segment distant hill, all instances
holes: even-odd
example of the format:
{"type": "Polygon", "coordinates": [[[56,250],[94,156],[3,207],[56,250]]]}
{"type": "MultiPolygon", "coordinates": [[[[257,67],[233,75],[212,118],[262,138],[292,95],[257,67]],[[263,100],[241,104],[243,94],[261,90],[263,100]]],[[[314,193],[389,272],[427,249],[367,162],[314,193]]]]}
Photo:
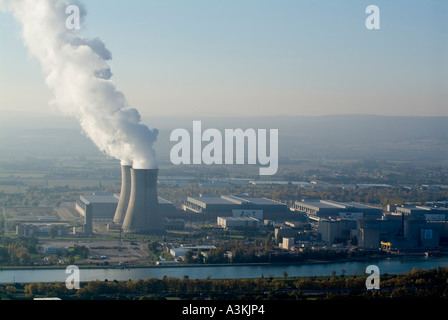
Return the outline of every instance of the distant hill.
{"type": "Polygon", "coordinates": [[[160,129],[158,148],[166,153],[160,141],[169,141],[169,134],[173,128],[183,128],[191,130],[193,120],[201,120],[203,131],[207,128],[216,128],[222,130],[226,128],[248,128],[279,129],[279,156],[284,159],[311,159],[318,158],[341,159],[373,158],[378,159],[415,160],[439,160],[448,159],[448,117],[409,117],[366,115],[331,115],[327,116],[288,116],[237,118],[206,118],[202,119],[192,118],[187,119],[153,118],[150,122],[158,125],[160,129]]]}

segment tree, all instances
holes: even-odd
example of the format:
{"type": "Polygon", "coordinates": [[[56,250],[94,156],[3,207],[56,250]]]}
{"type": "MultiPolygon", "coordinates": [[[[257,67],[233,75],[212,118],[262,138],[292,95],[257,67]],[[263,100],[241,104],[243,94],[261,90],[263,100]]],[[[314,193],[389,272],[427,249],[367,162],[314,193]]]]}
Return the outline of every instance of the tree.
{"type": "Polygon", "coordinates": [[[26,297],[33,297],[36,293],[37,292],[38,284],[36,283],[29,283],[31,284],[27,284],[24,289],[24,294],[25,292],[26,297]]]}
{"type": "Polygon", "coordinates": [[[184,259],[185,263],[189,264],[194,263],[193,255],[193,253],[194,255],[193,250],[188,250],[184,255],[184,259]]]}
{"type": "Polygon", "coordinates": [[[210,250],[210,251],[206,259],[206,262],[211,264],[216,263],[226,263],[227,261],[226,257],[225,256],[225,249],[222,247],[218,247],[220,248],[210,250]]]}
{"type": "Polygon", "coordinates": [[[203,264],[205,259],[205,258],[200,249],[199,248],[197,255],[196,262],[200,264],[203,264]]]}
{"type": "Polygon", "coordinates": [[[265,241],[265,250],[268,251],[272,250],[273,246],[272,235],[273,234],[269,233],[266,238],[265,241]]]}
{"type": "Polygon", "coordinates": [[[148,248],[150,251],[157,252],[159,248],[159,242],[155,241],[150,241],[148,244],[148,248]]]}
{"type": "Polygon", "coordinates": [[[89,256],[90,252],[89,248],[84,246],[75,245],[74,248],[73,253],[74,255],[78,255],[83,258],[87,258],[89,256]]]}
{"type": "Polygon", "coordinates": [[[4,247],[0,247],[0,263],[5,263],[9,262],[10,258],[8,251],[8,248],[4,247]]]}
{"type": "Polygon", "coordinates": [[[28,265],[31,264],[32,260],[32,259],[31,255],[27,252],[24,252],[19,256],[19,260],[20,264],[24,265],[28,265]]]}
{"type": "Polygon", "coordinates": [[[14,295],[16,292],[16,287],[14,286],[8,286],[7,285],[6,290],[7,295],[14,295]]]}

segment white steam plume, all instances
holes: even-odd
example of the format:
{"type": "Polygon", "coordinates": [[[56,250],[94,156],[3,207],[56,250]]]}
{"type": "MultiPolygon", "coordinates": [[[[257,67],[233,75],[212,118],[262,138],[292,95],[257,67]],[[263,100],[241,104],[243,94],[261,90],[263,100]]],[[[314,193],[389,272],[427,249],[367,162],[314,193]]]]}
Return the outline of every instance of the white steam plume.
{"type": "MultiPolygon", "coordinates": [[[[69,30],[66,26],[67,15],[65,10],[70,3],[62,0],[11,0],[2,3],[23,26],[23,39],[32,56],[36,57],[41,64],[46,77],[46,83],[53,93],[55,98],[55,102],[64,113],[77,118],[86,134],[102,152],[138,169],[150,169],[157,168],[155,153],[152,147],[157,138],[158,130],[151,130],[141,123],[140,113],[135,109],[128,107],[125,96],[118,90],[110,79],[112,74],[107,63],[112,57],[110,52],[100,39],[88,39],[81,37],[78,30],[69,30]]],[[[82,23],[85,15],[85,10],[80,4],[76,3],[80,9],[82,23]]]]}

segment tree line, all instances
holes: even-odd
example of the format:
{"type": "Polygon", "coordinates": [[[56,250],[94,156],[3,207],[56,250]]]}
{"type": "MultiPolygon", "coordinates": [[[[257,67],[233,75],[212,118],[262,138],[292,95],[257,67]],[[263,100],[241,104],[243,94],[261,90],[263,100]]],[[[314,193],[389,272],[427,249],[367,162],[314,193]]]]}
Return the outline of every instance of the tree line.
{"type": "Polygon", "coordinates": [[[238,263],[299,263],[314,260],[331,261],[348,258],[349,256],[347,252],[342,250],[337,250],[319,249],[315,250],[307,249],[301,252],[296,252],[293,254],[290,252],[268,251],[257,251],[255,247],[245,248],[242,243],[238,243],[235,247],[228,251],[223,247],[210,250],[208,254],[204,255],[199,249],[196,253],[192,250],[187,251],[184,256],[184,262],[187,264],[215,264],[238,263]]]}

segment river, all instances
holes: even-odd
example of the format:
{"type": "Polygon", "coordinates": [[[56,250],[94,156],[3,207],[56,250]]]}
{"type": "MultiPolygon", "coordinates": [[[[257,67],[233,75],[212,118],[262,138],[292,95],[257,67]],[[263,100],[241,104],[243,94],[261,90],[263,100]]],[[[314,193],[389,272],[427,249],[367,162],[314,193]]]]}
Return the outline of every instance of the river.
{"type": "MultiPolygon", "coordinates": [[[[373,264],[378,266],[381,274],[403,273],[411,270],[415,267],[422,269],[429,269],[433,267],[448,266],[448,257],[395,257],[393,258],[373,261],[325,263],[319,264],[277,264],[255,265],[183,266],[168,266],[133,268],[120,269],[108,268],[102,268],[80,269],[80,281],[107,280],[111,281],[116,280],[121,281],[154,278],[162,278],[166,276],[180,278],[187,276],[191,279],[203,279],[209,277],[213,279],[250,278],[271,277],[282,277],[284,271],[290,276],[310,276],[331,275],[334,270],[339,276],[344,269],[346,275],[363,274],[368,265],[373,264]]],[[[0,271],[0,283],[64,282],[68,276],[64,269],[5,269],[0,271]]]]}

